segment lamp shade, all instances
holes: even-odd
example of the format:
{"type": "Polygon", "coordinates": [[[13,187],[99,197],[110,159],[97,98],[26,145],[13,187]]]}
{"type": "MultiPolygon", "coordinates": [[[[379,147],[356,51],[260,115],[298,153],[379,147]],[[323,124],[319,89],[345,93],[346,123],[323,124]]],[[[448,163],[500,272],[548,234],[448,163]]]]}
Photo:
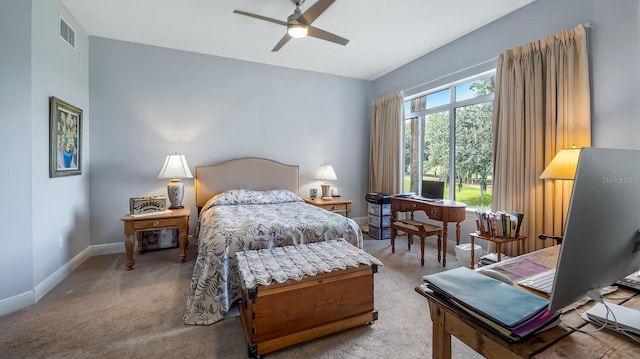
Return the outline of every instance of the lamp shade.
{"type": "Polygon", "coordinates": [[[541,179],[551,179],[574,180],[578,161],[580,152],[580,148],[571,148],[561,149],[555,156],[540,176],[541,179]]]}
{"type": "Polygon", "coordinates": [[[316,179],[323,180],[337,180],[337,177],[335,172],[332,166],[327,164],[323,164],[325,165],[321,165],[316,174],[316,179]]]}
{"type": "Polygon", "coordinates": [[[163,179],[184,178],[193,178],[192,174],[187,163],[184,155],[173,154],[166,157],[164,164],[157,178],[163,179]]]}

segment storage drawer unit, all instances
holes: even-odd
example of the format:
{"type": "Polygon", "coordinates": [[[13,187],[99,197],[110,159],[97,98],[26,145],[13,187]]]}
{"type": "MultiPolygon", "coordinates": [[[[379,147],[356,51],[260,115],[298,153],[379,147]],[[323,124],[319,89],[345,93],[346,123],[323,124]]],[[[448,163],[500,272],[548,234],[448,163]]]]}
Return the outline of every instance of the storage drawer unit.
{"type": "Polygon", "coordinates": [[[391,213],[391,207],[390,203],[377,204],[375,203],[368,203],[368,214],[371,214],[377,216],[389,216],[391,213]]]}
{"type": "Polygon", "coordinates": [[[382,228],[390,227],[390,216],[378,216],[370,214],[368,216],[368,225],[371,226],[375,227],[382,228]]]}
{"type": "Polygon", "coordinates": [[[382,193],[369,193],[365,196],[368,203],[368,219],[369,237],[376,239],[390,239],[391,213],[390,195],[382,193]]]}
{"type": "Polygon", "coordinates": [[[371,238],[379,240],[390,239],[391,237],[391,229],[390,227],[386,228],[382,228],[374,227],[370,226],[369,229],[368,234],[371,238]]]}

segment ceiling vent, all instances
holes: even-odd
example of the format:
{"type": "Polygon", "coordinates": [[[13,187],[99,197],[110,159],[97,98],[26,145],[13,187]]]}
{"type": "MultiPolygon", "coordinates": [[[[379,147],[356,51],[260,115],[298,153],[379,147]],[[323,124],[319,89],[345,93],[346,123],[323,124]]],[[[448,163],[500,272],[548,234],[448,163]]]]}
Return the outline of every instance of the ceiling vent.
{"type": "Polygon", "coordinates": [[[75,49],[75,32],[62,17],[59,16],[59,36],[69,45],[73,48],[75,49]]]}

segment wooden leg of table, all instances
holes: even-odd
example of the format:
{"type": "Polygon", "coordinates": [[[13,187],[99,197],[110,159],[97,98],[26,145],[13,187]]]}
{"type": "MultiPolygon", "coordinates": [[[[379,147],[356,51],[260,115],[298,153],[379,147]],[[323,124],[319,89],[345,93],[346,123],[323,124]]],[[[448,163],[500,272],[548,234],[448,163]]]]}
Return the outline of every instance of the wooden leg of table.
{"type": "Polygon", "coordinates": [[[459,245],[460,243],[460,238],[461,226],[460,222],[457,222],[456,225],[456,245],[459,245]]]}
{"type": "Polygon", "coordinates": [[[438,258],[438,262],[441,262],[441,258],[442,242],[442,237],[440,234],[437,236],[437,240],[438,258]]]}
{"type": "Polygon", "coordinates": [[[500,262],[501,260],[501,244],[500,242],[496,242],[497,256],[497,261],[500,262]]]}
{"type": "Polygon", "coordinates": [[[134,246],[133,233],[127,233],[125,238],[125,242],[126,260],[127,258],[126,265],[126,270],[132,270],[135,264],[134,257],[133,259],[134,246]]]}
{"type": "Polygon", "coordinates": [[[179,228],[179,235],[178,237],[180,254],[179,255],[179,259],[182,263],[186,261],[186,249],[187,245],[188,227],[181,226],[181,228],[179,228]]]}
{"type": "Polygon", "coordinates": [[[451,359],[451,336],[445,329],[445,313],[442,307],[430,303],[430,309],[433,305],[437,308],[432,308],[430,311],[433,324],[432,333],[433,346],[432,359],[451,359]]]}
{"type": "Polygon", "coordinates": [[[471,258],[470,268],[473,269],[474,269],[475,265],[474,256],[475,253],[474,238],[473,236],[470,237],[471,251],[471,258]]]}
{"type": "Polygon", "coordinates": [[[397,234],[397,230],[392,226],[391,231],[391,239],[390,237],[392,253],[395,253],[395,238],[397,234]]]}
{"type": "Polygon", "coordinates": [[[425,242],[425,238],[427,237],[420,237],[420,241],[421,257],[421,266],[424,266],[424,260],[425,242]]]}
{"type": "Polygon", "coordinates": [[[137,253],[140,255],[144,253],[143,238],[143,232],[137,232],[133,235],[135,235],[137,244],[137,253]]]}
{"type": "Polygon", "coordinates": [[[442,264],[444,268],[446,266],[447,246],[447,241],[448,235],[447,224],[446,221],[443,225],[442,252],[443,252],[442,257],[442,264]]]}
{"type": "Polygon", "coordinates": [[[406,235],[408,236],[408,250],[412,249],[411,248],[411,244],[413,243],[413,235],[411,234],[406,235]]]}

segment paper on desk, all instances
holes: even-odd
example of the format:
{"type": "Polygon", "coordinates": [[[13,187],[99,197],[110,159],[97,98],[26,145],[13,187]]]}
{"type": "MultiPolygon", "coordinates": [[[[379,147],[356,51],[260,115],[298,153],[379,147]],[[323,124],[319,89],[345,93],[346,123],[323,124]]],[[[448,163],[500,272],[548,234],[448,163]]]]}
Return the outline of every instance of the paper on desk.
{"type": "Polygon", "coordinates": [[[550,268],[544,265],[535,262],[528,259],[523,259],[521,260],[513,260],[507,263],[495,266],[490,268],[491,269],[502,273],[506,275],[513,283],[523,278],[541,273],[550,269],[550,268]]]}
{"type": "Polygon", "coordinates": [[[172,211],[170,210],[165,210],[163,211],[159,211],[147,213],[136,214],[132,214],[128,213],[127,215],[131,216],[132,217],[141,217],[155,215],[161,214],[172,213],[172,211]]]}

